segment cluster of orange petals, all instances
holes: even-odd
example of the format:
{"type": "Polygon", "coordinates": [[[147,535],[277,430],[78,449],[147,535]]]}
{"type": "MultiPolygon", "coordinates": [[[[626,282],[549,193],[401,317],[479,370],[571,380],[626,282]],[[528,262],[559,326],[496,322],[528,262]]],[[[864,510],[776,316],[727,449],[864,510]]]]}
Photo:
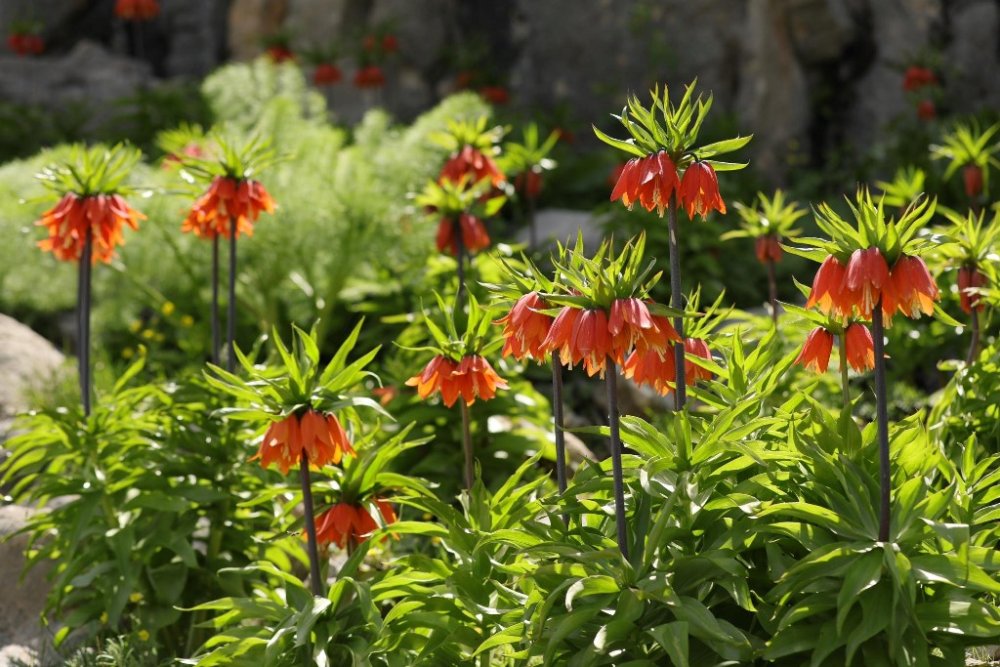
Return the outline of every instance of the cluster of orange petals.
{"type": "MultiPolygon", "coordinates": [[[[490,246],[490,238],[487,232],[483,221],[469,213],[461,213],[458,219],[458,225],[461,235],[461,242],[466,253],[475,253],[490,246]]],[[[456,225],[454,220],[450,218],[442,218],[439,224],[436,240],[436,246],[439,252],[448,252],[454,256],[458,256],[458,239],[455,232],[456,225]]]]}
{"type": "Polygon", "coordinates": [[[542,312],[550,307],[536,292],[532,291],[524,295],[517,301],[508,314],[495,323],[503,325],[504,346],[502,351],[503,357],[512,356],[520,361],[527,357],[540,362],[544,360],[548,353],[543,345],[555,318],[542,312]]]}
{"type": "Polygon", "coordinates": [[[53,208],[45,212],[36,224],[47,227],[48,237],[37,244],[43,250],[53,252],[57,259],[64,261],[78,261],[82,255],[88,230],[92,239],[92,261],[110,262],[116,246],[124,243],[123,228],[126,224],[134,230],[138,228],[138,221],[147,218],[131,207],[119,194],[104,194],[82,197],[73,193],[66,193],[53,208]]]}
{"type": "Polygon", "coordinates": [[[855,311],[863,318],[870,319],[876,304],[881,300],[883,313],[889,322],[897,310],[909,317],[918,317],[922,314],[933,314],[934,303],[939,297],[939,291],[923,260],[916,256],[901,255],[891,269],[878,248],[856,249],[845,266],[832,254],[823,262],[817,272],[806,308],[817,306],[826,314],[847,318],[855,311]]]}
{"type": "MultiPolygon", "coordinates": [[[[672,391],[676,383],[676,366],[673,349],[660,351],[652,349],[642,351],[637,349],[630,354],[623,365],[623,375],[640,385],[649,386],[662,395],[666,396],[672,391]]],[[[685,359],[685,385],[692,386],[699,380],[711,379],[712,373],[691,361],[685,359]]],[[[685,352],[708,360],[713,358],[706,342],[700,339],[688,338],[684,342],[685,352]]]]}
{"type": "Polygon", "coordinates": [[[758,261],[764,264],[771,262],[775,263],[781,260],[783,252],[778,237],[769,233],[768,235],[757,237],[755,241],[755,253],[758,261]]]}
{"type": "Polygon", "coordinates": [[[609,358],[617,364],[623,363],[626,355],[634,349],[642,351],[664,351],[669,341],[680,339],[666,317],[652,315],[646,303],[637,298],[615,299],[610,310],[610,316],[602,309],[583,309],[565,306],[552,323],[548,333],[541,345],[544,350],[554,353],[558,351],[561,363],[571,367],[582,362],[588,375],[603,374],[609,358]]]}
{"type": "Polygon", "coordinates": [[[543,179],[541,174],[532,168],[517,175],[514,180],[515,190],[530,199],[537,199],[542,189],[543,179]]]}
{"type": "Polygon", "coordinates": [[[283,474],[287,474],[290,469],[300,464],[304,452],[310,465],[314,467],[321,467],[331,463],[335,465],[340,463],[345,454],[356,455],[340,422],[334,414],[325,414],[309,409],[300,416],[293,414],[277,422],[272,423],[268,429],[257,453],[250,460],[261,459],[261,464],[264,468],[276,463],[283,474]]]}
{"type": "MultiPolygon", "coordinates": [[[[870,331],[867,326],[859,323],[851,323],[845,331],[845,349],[841,351],[850,367],[859,372],[875,368],[874,342],[870,331]]],[[[794,363],[819,373],[825,373],[828,367],[834,339],[834,335],[824,327],[817,327],[809,333],[801,351],[794,363]]]]}
{"type": "Polygon", "coordinates": [[[261,212],[273,212],[275,208],[273,199],[262,184],[254,180],[217,176],[212,182],[207,191],[196,200],[182,226],[182,232],[192,232],[199,237],[210,239],[220,236],[228,237],[231,232],[231,225],[235,220],[236,234],[243,233],[252,236],[253,224],[258,218],[261,212]]]}
{"type": "Polygon", "coordinates": [[[656,208],[660,216],[670,204],[671,196],[676,195],[677,205],[683,208],[691,219],[697,214],[704,218],[710,210],[716,210],[724,214],[727,208],[719,193],[717,176],[713,167],[706,162],[696,161],[689,165],[682,178],[678,178],[676,166],[665,150],[645,157],[630,159],[621,170],[611,196],[611,201],[621,200],[630,210],[638,201],[648,212],[656,208]]]}
{"type": "Polygon", "coordinates": [[[935,74],[931,69],[920,66],[911,66],[905,71],[903,85],[904,90],[909,92],[916,91],[923,87],[937,84],[938,80],[935,74]]]}
{"type": "Polygon", "coordinates": [[[439,176],[439,182],[459,183],[463,178],[468,178],[470,183],[474,184],[487,178],[493,186],[501,186],[505,179],[504,175],[492,158],[470,145],[465,145],[461,150],[451,156],[443,166],[439,176]]]}
{"type": "Polygon", "coordinates": [[[958,270],[957,284],[960,300],[960,307],[965,313],[970,314],[974,308],[977,312],[983,310],[984,306],[980,299],[979,295],[969,291],[972,288],[980,288],[986,286],[987,282],[987,277],[974,266],[963,266],[958,270]]]}
{"type": "Polygon", "coordinates": [[[132,21],[149,21],[156,17],[161,11],[158,0],[117,0],[114,11],[116,16],[125,20],[132,21]]]}
{"type": "Polygon", "coordinates": [[[436,355],[425,367],[421,373],[408,379],[406,385],[416,387],[420,398],[425,399],[439,391],[445,405],[451,407],[460,395],[467,405],[472,405],[476,399],[489,400],[495,397],[496,388],[506,389],[508,385],[504,379],[499,376],[484,357],[477,355],[466,355],[458,362],[442,355],[436,355]]]}
{"type": "MultiPolygon", "coordinates": [[[[335,544],[342,549],[349,544],[352,548],[361,543],[379,527],[366,506],[342,502],[335,505],[315,519],[317,543],[322,544],[335,544]]],[[[383,524],[387,526],[393,524],[398,520],[391,504],[376,497],[372,499],[382,517],[383,524]]]]}

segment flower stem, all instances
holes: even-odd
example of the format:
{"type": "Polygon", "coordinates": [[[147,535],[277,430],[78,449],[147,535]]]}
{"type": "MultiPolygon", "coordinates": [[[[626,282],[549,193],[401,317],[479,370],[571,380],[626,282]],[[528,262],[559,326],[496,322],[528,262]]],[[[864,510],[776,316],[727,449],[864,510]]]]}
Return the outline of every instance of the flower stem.
{"type": "Polygon", "coordinates": [[[873,310],[872,321],[875,363],[874,373],[875,381],[877,424],[877,435],[879,447],[880,481],[879,541],[885,542],[889,541],[890,525],[890,499],[891,481],[888,430],[887,395],[885,372],[884,335],[882,304],[881,295],[873,310]]]}
{"type": "Polygon", "coordinates": [[[529,234],[530,250],[536,250],[538,245],[537,227],[535,217],[535,205],[534,198],[530,195],[525,194],[525,213],[529,226],[529,234]]]}
{"type": "MultiPolygon", "coordinates": [[[[683,310],[682,297],[682,289],[676,208],[673,203],[677,195],[672,195],[669,210],[668,220],[669,236],[669,253],[671,280],[671,307],[677,310],[683,310]]],[[[676,376],[675,396],[675,410],[683,409],[686,402],[686,394],[684,332],[684,323],[682,317],[678,316],[674,318],[674,327],[681,341],[674,344],[676,376]]]]}
{"type": "Polygon", "coordinates": [[[473,449],[471,435],[469,407],[464,400],[460,398],[460,407],[462,426],[462,437],[464,457],[464,472],[465,486],[467,490],[471,491],[474,481],[474,466],[473,449]]]}
{"type": "Polygon", "coordinates": [[[769,291],[769,300],[771,307],[772,320],[776,327],[778,323],[778,311],[777,288],[775,270],[775,262],[771,260],[766,261],[767,267],[769,291]]]}
{"type": "Polygon", "coordinates": [[[552,354],[551,363],[552,369],[554,433],[556,452],[556,459],[557,481],[560,494],[564,493],[567,487],[566,459],[565,444],[563,405],[563,390],[562,367],[556,354],[552,354]]]}
{"type": "Polygon", "coordinates": [[[304,450],[301,455],[300,467],[306,530],[308,539],[308,552],[310,563],[310,574],[312,593],[317,596],[323,595],[315,524],[313,498],[312,498],[308,456],[304,450]]]}
{"type": "Polygon", "coordinates": [[[235,220],[230,220],[230,239],[228,290],[227,315],[227,371],[232,372],[235,366],[235,352],[234,348],[236,305],[236,297],[235,293],[237,262],[237,226],[235,220]]]}
{"type": "Polygon", "coordinates": [[[972,364],[978,356],[980,340],[980,326],[977,309],[979,304],[971,306],[970,321],[971,335],[970,346],[966,360],[966,364],[972,364]]]}
{"type": "Polygon", "coordinates": [[[219,242],[217,234],[213,239],[212,244],[211,306],[211,328],[212,344],[211,353],[212,363],[216,365],[220,364],[220,333],[219,310],[219,242]]]}
{"type": "Polygon", "coordinates": [[[851,399],[850,394],[848,365],[846,351],[846,330],[839,335],[840,357],[840,367],[842,386],[843,408],[846,414],[851,412],[851,399]]]}
{"type": "Polygon", "coordinates": [[[79,299],[78,306],[79,312],[78,353],[79,375],[82,405],[85,416],[89,416],[91,411],[91,379],[90,356],[91,286],[93,239],[92,229],[88,227],[85,236],[84,246],[79,266],[79,299]]]}
{"type": "Polygon", "coordinates": [[[464,301],[465,283],[465,250],[460,222],[457,217],[453,222],[456,247],[457,275],[458,283],[456,294],[456,310],[462,310],[464,301]]]}
{"type": "Polygon", "coordinates": [[[606,362],[606,380],[612,465],[614,488],[615,510],[618,544],[622,554],[628,559],[627,530],[625,512],[622,458],[622,448],[620,436],[617,384],[618,369],[613,359],[609,356],[606,362]]]}

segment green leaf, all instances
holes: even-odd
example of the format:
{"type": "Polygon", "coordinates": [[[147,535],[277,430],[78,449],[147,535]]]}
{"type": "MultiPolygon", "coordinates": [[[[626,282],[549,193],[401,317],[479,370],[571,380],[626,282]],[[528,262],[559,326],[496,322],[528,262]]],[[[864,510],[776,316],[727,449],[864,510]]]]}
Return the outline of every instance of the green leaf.
{"type": "Polygon", "coordinates": [[[673,622],[651,628],[645,632],[653,637],[664,650],[670,658],[675,667],[690,667],[689,658],[689,627],[687,622],[673,622]]]}

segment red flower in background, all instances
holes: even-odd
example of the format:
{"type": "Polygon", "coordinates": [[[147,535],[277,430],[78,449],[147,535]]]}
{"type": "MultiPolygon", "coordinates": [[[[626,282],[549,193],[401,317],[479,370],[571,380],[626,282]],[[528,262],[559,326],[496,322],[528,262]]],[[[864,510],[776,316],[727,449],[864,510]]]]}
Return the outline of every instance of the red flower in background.
{"type": "MultiPolygon", "coordinates": [[[[490,238],[482,221],[478,218],[468,213],[462,213],[459,217],[459,226],[461,230],[461,237],[465,252],[474,253],[490,246],[490,238]]],[[[458,246],[455,234],[455,225],[453,219],[443,217],[439,224],[436,240],[436,246],[439,252],[448,252],[454,256],[458,256],[458,246]]]]}
{"type": "Polygon", "coordinates": [[[449,157],[440,172],[438,182],[445,182],[458,183],[465,177],[471,177],[471,183],[475,183],[488,178],[493,186],[501,186],[506,178],[493,159],[471,145],[465,145],[461,150],[449,157]]]}
{"type": "Polygon", "coordinates": [[[159,2],[156,0],[117,0],[115,5],[114,12],[116,16],[124,20],[131,21],[150,21],[160,14],[160,9],[159,2]]]}
{"type": "Polygon", "coordinates": [[[904,74],[903,87],[905,91],[912,92],[929,85],[936,85],[938,82],[937,78],[933,71],[928,68],[919,66],[910,66],[904,74]]]}
{"type": "Polygon", "coordinates": [[[984,307],[979,295],[968,291],[971,288],[976,288],[985,287],[987,283],[987,279],[986,275],[979,271],[976,266],[963,266],[958,270],[957,285],[959,292],[961,309],[967,314],[971,314],[974,308],[977,312],[982,311],[984,307]]]}
{"type": "Polygon", "coordinates": [[[477,398],[488,400],[494,398],[496,388],[507,388],[506,381],[499,376],[484,357],[477,355],[465,355],[459,363],[441,355],[437,355],[427,364],[422,373],[407,380],[407,386],[416,386],[420,397],[424,400],[436,392],[440,392],[444,404],[450,408],[460,395],[467,405],[472,405],[477,398]]]}
{"type": "Polygon", "coordinates": [[[620,199],[630,210],[638,201],[648,212],[656,208],[661,217],[665,208],[669,205],[671,196],[680,186],[675,165],[665,150],[642,158],[632,158],[623,166],[610,198],[611,202],[620,199]]]}
{"type": "Polygon", "coordinates": [[[361,89],[370,88],[375,88],[383,86],[386,80],[382,69],[375,65],[367,65],[359,69],[355,74],[353,82],[356,87],[361,89]]]}
{"type": "Polygon", "coordinates": [[[888,266],[879,249],[873,248],[858,249],[853,252],[849,261],[844,285],[848,291],[845,295],[845,303],[850,302],[865,319],[870,319],[876,303],[882,298],[883,311],[890,316],[895,309],[896,302],[888,266]]]}
{"type": "Polygon", "coordinates": [[[755,241],[755,253],[758,260],[762,263],[773,262],[777,262],[781,260],[783,252],[778,237],[770,234],[761,237],[757,237],[755,241]]]}
{"type": "MultiPolygon", "coordinates": [[[[712,357],[711,352],[707,344],[704,340],[692,338],[686,338],[684,344],[686,353],[712,362],[712,357]]],[[[691,361],[685,360],[685,366],[686,384],[692,385],[698,380],[711,380],[713,376],[712,372],[698,365],[691,361]]]]}
{"type": "Polygon", "coordinates": [[[966,196],[970,198],[975,198],[981,194],[983,187],[983,173],[982,168],[975,164],[968,164],[963,167],[963,182],[966,196]]]}
{"type": "Polygon", "coordinates": [[[26,56],[39,55],[43,53],[45,49],[45,43],[43,39],[40,35],[29,33],[12,33],[7,38],[7,43],[9,50],[19,56],[26,56]]]}
{"type": "MultiPolygon", "coordinates": [[[[890,305],[894,305],[908,317],[915,318],[919,317],[921,313],[931,315],[934,309],[934,303],[939,297],[939,291],[925,263],[920,257],[901,255],[895,264],[891,272],[892,293],[893,299],[890,305]]],[[[892,309],[886,311],[891,317],[892,309]]]]}
{"type": "Polygon", "coordinates": [[[260,460],[264,469],[275,463],[283,474],[287,474],[290,469],[300,464],[303,452],[305,452],[310,465],[318,468],[331,463],[335,465],[339,464],[345,454],[356,455],[342,426],[335,414],[324,414],[310,409],[301,415],[292,414],[279,421],[272,423],[267,430],[258,451],[250,460],[260,460]]]}
{"type": "Polygon", "coordinates": [[[825,373],[828,367],[833,344],[833,335],[823,327],[817,327],[810,332],[799,355],[794,362],[819,373],[825,373]]]}
{"type": "Polygon", "coordinates": [[[318,86],[323,86],[335,84],[342,80],[342,73],[340,69],[337,65],[330,63],[322,63],[316,66],[313,75],[314,84],[318,86]]]}
{"type": "Polygon", "coordinates": [[[211,239],[218,235],[229,236],[231,222],[235,221],[237,234],[244,233],[249,236],[253,233],[253,225],[262,211],[270,213],[275,209],[274,201],[261,183],[248,179],[237,180],[229,177],[219,176],[214,179],[206,192],[197,199],[182,225],[182,232],[194,232],[198,237],[211,239]]]}
{"type": "Polygon", "coordinates": [[[134,230],[138,228],[138,222],[147,217],[130,207],[122,196],[116,194],[81,197],[73,193],[66,193],[54,207],[45,212],[35,224],[47,227],[48,238],[39,242],[38,247],[45,251],[51,251],[60,261],[78,261],[83,253],[87,229],[91,230],[92,242],[92,262],[110,262],[116,247],[124,243],[123,227],[127,225],[134,230]]]}
{"type": "Polygon", "coordinates": [[[265,51],[266,56],[274,63],[281,63],[294,60],[295,56],[294,52],[286,45],[282,44],[274,44],[267,47],[265,51]]]}
{"type": "Polygon", "coordinates": [[[874,368],[875,359],[874,352],[874,342],[870,331],[867,326],[859,323],[852,323],[845,331],[846,350],[841,351],[846,355],[847,363],[856,371],[863,372],[874,368]]]}
{"type": "Polygon", "coordinates": [[[503,335],[505,342],[502,352],[503,356],[513,356],[519,361],[527,357],[539,362],[544,361],[546,354],[543,344],[555,318],[540,311],[550,308],[537,292],[532,291],[518,299],[508,314],[495,323],[503,325],[503,335]]]}
{"type": "Polygon", "coordinates": [[[937,116],[936,108],[933,101],[928,99],[922,99],[917,106],[917,115],[920,120],[932,120],[937,116]]]}
{"type": "Polygon", "coordinates": [[[382,51],[388,54],[398,51],[399,46],[397,37],[393,34],[387,34],[382,37],[381,45],[382,51]]]}
{"type": "Polygon", "coordinates": [[[479,94],[488,102],[495,105],[506,105],[509,101],[509,92],[505,87],[497,85],[492,86],[484,86],[479,89],[479,94]]]}
{"type": "Polygon", "coordinates": [[[534,170],[528,170],[519,174],[515,177],[514,184],[516,190],[531,199],[537,199],[540,193],[542,186],[542,175],[534,170]]]}
{"type": "Polygon", "coordinates": [[[719,192],[717,176],[713,167],[705,162],[694,162],[686,170],[680,184],[678,192],[680,204],[684,207],[691,220],[697,212],[704,219],[709,211],[716,210],[722,214],[726,214],[726,208],[719,192]]]}
{"type": "MultiPolygon", "coordinates": [[[[342,502],[335,505],[315,519],[317,543],[322,544],[335,544],[342,549],[348,546],[354,547],[361,543],[379,527],[366,506],[342,502]]],[[[397,517],[392,505],[378,498],[372,498],[382,518],[383,524],[387,526],[396,523],[397,517]]]]}

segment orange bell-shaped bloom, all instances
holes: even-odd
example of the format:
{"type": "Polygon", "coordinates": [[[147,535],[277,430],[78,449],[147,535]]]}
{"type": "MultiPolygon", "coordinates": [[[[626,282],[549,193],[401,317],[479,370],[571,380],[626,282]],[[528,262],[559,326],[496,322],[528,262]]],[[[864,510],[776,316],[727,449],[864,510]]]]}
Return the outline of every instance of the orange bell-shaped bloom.
{"type": "Polygon", "coordinates": [[[558,352],[561,364],[572,367],[582,361],[582,356],[572,344],[576,324],[583,312],[582,309],[567,306],[562,309],[553,322],[542,346],[545,350],[554,353],[558,352]]]}
{"type": "Polygon", "coordinates": [[[839,316],[848,316],[852,309],[853,298],[846,287],[847,267],[840,262],[835,256],[830,255],[822,263],[815,276],[810,294],[805,307],[810,308],[818,306],[822,312],[839,316]]]}
{"type": "Polygon", "coordinates": [[[325,62],[317,65],[313,73],[313,81],[316,86],[329,86],[340,82],[343,77],[341,69],[336,64],[325,62]]]}
{"type": "Polygon", "coordinates": [[[292,414],[277,422],[272,423],[267,430],[257,453],[250,460],[260,459],[262,467],[268,467],[275,463],[284,475],[291,469],[300,463],[304,452],[310,465],[318,468],[331,463],[335,465],[340,463],[345,453],[354,456],[355,452],[344,429],[335,415],[322,413],[309,409],[300,416],[292,414]]]}
{"type": "Polygon", "coordinates": [[[636,348],[626,359],[622,368],[624,377],[633,380],[636,384],[649,386],[660,394],[665,396],[672,392],[676,381],[676,368],[673,349],[662,352],[654,350],[641,351],[636,348]]]}
{"type": "Polygon", "coordinates": [[[471,185],[487,178],[493,186],[501,186],[505,179],[504,175],[492,158],[474,147],[467,144],[459,151],[451,156],[443,166],[439,176],[439,182],[459,183],[464,178],[469,178],[471,185]]]}
{"type": "Polygon", "coordinates": [[[825,373],[828,367],[833,344],[833,335],[823,327],[817,327],[810,332],[799,355],[793,362],[820,373],[825,373]]]}
{"type": "Polygon", "coordinates": [[[720,195],[716,173],[713,167],[706,162],[693,162],[686,170],[679,186],[679,202],[684,208],[691,220],[697,213],[704,219],[709,211],[716,210],[722,214],[726,214],[726,206],[720,195]]]}
{"type": "Polygon", "coordinates": [[[892,269],[891,274],[893,301],[899,311],[911,318],[919,318],[921,314],[930,315],[934,312],[934,302],[939,299],[939,291],[925,263],[920,257],[901,255],[892,269]]]}
{"type": "Polygon", "coordinates": [[[680,186],[675,165],[665,150],[642,158],[632,158],[622,168],[610,198],[611,201],[622,200],[623,204],[631,210],[635,203],[639,202],[646,210],[650,211],[656,208],[660,216],[670,203],[671,197],[680,186]]]}
{"type": "Polygon", "coordinates": [[[865,319],[870,319],[875,305],[881,297],[883,301],[883,311],[890,316],[895,309],[896,300],[888,266],[883,256],[877,247],[858,249],[853,252],[848,264],[845,285],[849,293],[845,295],[845,301],[851,303],[865,319]]]}
{"type": "Polygon", "coordinates": [[[859,323],[852,323],[846,330],[845,335],[846,349],[842,351],[849,365],[855,370],[859,372],[873,369],[875,360],[874,349],[874,342],[870,331],[867,326],[859,323]]]}
{"type": "Polygon", "coordinates": [[[472,405],[476,399],[489,400],[495,396],[495,389],[507,389],[507,383],[495,371],[484,357],[477,355],[466,355],[459,363],[441,355],[437,355],[427,364],[422,373],[407,380],[407,386],[416,386],[420,397],[427,398],[435,392],[440,392],[444,404],[450,408],[460,395],[467,405],[472,405]]]}
{"type": "Polygon", "coordinates": [[[229,237],[231,229],[230,225],[235,221],[237,235],[242,233],[248,236],[252,235],[254,223],[262,212],[272,213],[275,208],[274,201],[261,183],[248,179],[234,179],[229,177],[219,176],[214,179],[206,192],[197,199],[182,226],[182,232],[191,232],[202,238],[211,239],[217,236],[229,237]]]}
{"type": "Polygon", "coordinates": [[[666,349],[668,341],[680,341],[679,336],[666,317],[653,316],[650,312],[647,304],[636,298],[616,299],[612,304],[608,321],[608,329],[612,336],[612,357],[620,364],[633,348],[645,350],[652,349],[661,351],[666,349]]]}
{"type": "Polygon", "coordinates": [[[129,21],[149,21],[156,17],[161,11],[158,0],[117,0],[115,6],[114,12],[117,17],[129,21]]]}
{"type": "MultiPolygon", "coordinates": [[[[482,221],[478,218],[468,213],[462,213],[459,217],[459,227],[461,231],[461,240],[466,253],[475,253],[490,246],[490,238],[482,221]]],[[[448,252],[454,256],[458,256],[458,246],[455,231],[455,222],[449,218],[443,218],[439,224],[436,240],[436,246],[439,252],[448,252]]]]}
{"type": "Polygon", "coordinates": [[[974,198],[981,194],[983,187],[983,170],[978,164],[971,163],[964,166],[962,172],[964,189],[967,197],[974,198]]]}
{"type": "Polygon", "coordinates": [[[781,260],[783,253],[778,237],[772,234],[757,237],[755,241],[755,253],[759,263],[766,264],[771,261],[775,263],[781,260]]]}
{"type": "MultiPolygon", "coordinates": [[[[354,547],[362,543],[379,527],[366,506],[340,502],[315,518],[316,535],[318,544],[335,544],[342,549],[348,546],[354,547]]],[[[391,504],[376,497],[373,500],[385,526],[392,525],[398,520],[391,504]]]]}
{"type": "MultiPolygon", "coordinates": [[[[689,360],[685,360],[685,384],[692,385],[699,380],[711,380],[713,376],[712,372],[704,368],[689,360]]],[[[692,338],[685,338],[684,345],[686,353],[710,361],[713,359],[709,348],[707,344],[704,340],[692,338]]]]}
{"type": "Polygon", "coordinates": [[[104,194],[81,197],[73,193],[66,193],[53,208],[45,212],[36,224],[47,228],[48,238],[38,243],[38,247],[46,251],[51,251],[60,261],[78,261],[83,253],[87,231],[91,232],[92,244],[92,262],[110,262],[116,247],[124,243],[123,228],[125,224],[134,230],[138,228],[138,222],[147,217],[129,206],[121,196],[116,194],[104,194]]]}
{"type": "Polygon", "coordinates": [[[957,285],[959,292],[961,309],[967,314],[971,314],[972,310],[981,311],[985,308],[979,294],[969,291],[972,288],[977,288],[984,287],[987,283],[987,277],[975,266],[963,266],[958,270],[957,285]]]}
{"type": "Polygon", "coordinates": [[[546,354],[543,344],[555,318],[540,311],[547,309],[548,305],[534,290],[518,299],[508,314],[495,323],[504,326],[502,334],[505,340],[502,352],[503,356],[512,356],[520,361],[527,357],[539,362],[544,361],[546,354]]]}

